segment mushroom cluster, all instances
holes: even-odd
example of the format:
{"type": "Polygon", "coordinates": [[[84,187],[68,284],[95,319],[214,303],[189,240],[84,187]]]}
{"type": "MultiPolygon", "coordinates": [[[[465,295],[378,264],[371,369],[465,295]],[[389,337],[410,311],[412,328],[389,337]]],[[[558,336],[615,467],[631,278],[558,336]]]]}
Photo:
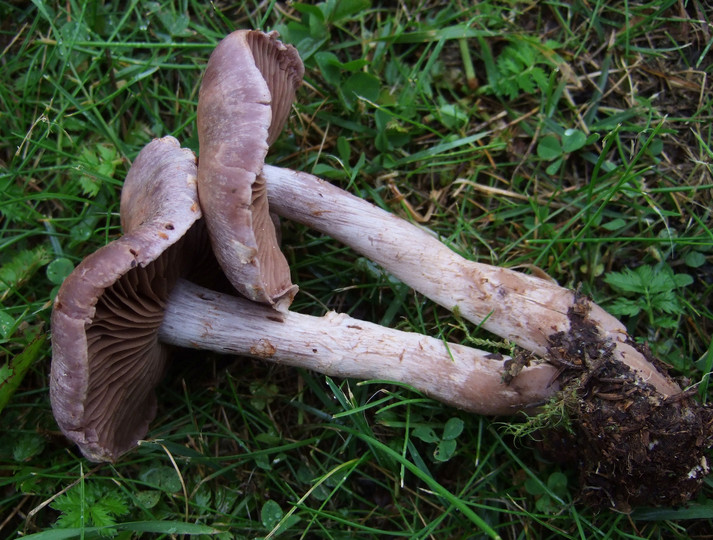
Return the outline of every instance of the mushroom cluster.
{"type": "Polygon", "coordinates": [[[144,438],[156,411],[155,389],[167,365],[168,345],[199,348],[297,366],[340,377],[376,378],[403,382],[436,399],[465,410],[487,415],[510,414],[540,406],[566,384],[573,384],[586,399],[571,405],[572,411],[586,419],[575,443],[596,453],[583,482],[605,493],[606,503],[619,506],[634,503],[671,504],[671,496],[652,489],[653,483],[676,480],[677,502],[684,502],[698,489],[706,472],[703,453],[710,445],[711,413],[691,400],[642,347],[635,344],[619,321],[576,292],[519,272],[468,261],[419,228],[309,174],[264,165],[267,149],[283,129],[304,70],[295,48],[281,43],[273,32],[237,31],[224,38],[210,57],[199,94],[198,123],[200,162],[172,136],[152,141],[138,155],[125,179],[120,208],[123,236],[86,258],[60,287],[53,309],[50,396],[54,415],[63,433],[92,461],[114,461],[144,438]],[[297,290],[279,246],[273,213],[314,228],[345,243],[433,301],[529,351],[524,362],[416,333],[399,331],[331,312],[317,318],[288,310],[297,290]],[[638,430],[642,450],[619,455],[625,433],[638,430]],[[627,409],[601,402],[612,390],[628,392],[627,409]],[[611,444],[601,442],[601,431],[617,432],[611,444]],[[663,467],[663,476],[653,476],[652,470],[663,467]],[[662,466],[662,457],[674,458],[662,466]]]}

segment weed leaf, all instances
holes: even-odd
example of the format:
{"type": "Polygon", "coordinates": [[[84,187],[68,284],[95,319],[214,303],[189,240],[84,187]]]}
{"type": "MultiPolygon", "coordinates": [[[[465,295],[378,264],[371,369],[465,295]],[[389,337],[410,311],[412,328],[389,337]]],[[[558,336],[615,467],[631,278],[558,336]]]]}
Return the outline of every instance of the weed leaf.
{"type": "Polygon", "coordinates": [[[579,150],[586,144],[587,140],[585,133],[577,129],[566,129],[562,137],[562,148],[564,152],[569,153],[579,150]]]}
{"type": "Polygon", "coordinates": [[[553,135],[548,135],[539,140],[537,148],[537,155],[542,159],[549,161],[555,160],[563,154],[563,150],[557,137],[553,135]]]}
{"type": "Polygon", "coordinates": [[[651,274],[644,269],[643,271],[641,266],[637,273],[627,268],[620,272],[611,272],[605,275],[604,279],[606,283],[613,287],[616,290],[620,292],[626,292],[639,293],[643,292],[645,288],[644,284],[646,279],[645,274],[651,274]]]}
{"type": "Polygon", "coordinates": [[[412,431],[412,435],[417,438],[423,441],[423,442],[432,443],[438,442],[440,439],[436,433],[431,427],[425,426],[418,426],[412,431]]]}
{"type": "Polygon", "coordinates": [[[443,436],[443,440],[453,440],[457,438],[463,431],[464,427],[464,422],[462,419],[455,417],[448,419],[444,427],[443,436]]]}
{"type": "Polygon", "coordinates": [[[622,316],[635,316],[639,314],[641,310],[641,308],[636,301],[625,298],[619,298],[608,305],[608,309],[612,314],[622,316]]]}

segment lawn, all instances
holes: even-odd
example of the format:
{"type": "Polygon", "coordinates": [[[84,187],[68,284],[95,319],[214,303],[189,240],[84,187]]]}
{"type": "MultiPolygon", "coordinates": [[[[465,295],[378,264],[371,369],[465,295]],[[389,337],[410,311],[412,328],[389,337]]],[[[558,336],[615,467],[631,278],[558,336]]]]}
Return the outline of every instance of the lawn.
{"type": "MultiPolygon", "coordinates": [[[[197,153],[196,112],[201,77],[209,55],[221,39],[237,28],[275,30],[299,51],[306,73],[285,130],[268,153],[268,163],[313,173],[429,231],[466,259],[522,270],[579,291],[615,315],[705,404],[713,358],[713,28],[710,7],[700,0],[539,2],[497,0],[436,2],[345,0],[318,3],[165,1],[4,1],[0,1],[0,466],[0,536],[4,538],[182,537],[229,538],[704,538],[713,532],[713,483],[709,480],[686,507],[644,507],[625,512],[591,508],[582,502],[576,455],[557,445],[561,431],[534,431],[519,418],[477,416],[443,405],[405,386],[381,380],[345,380],[249,359],[178,349],[158,391],[159,409],[145,442],[113,464],[91,464],[64,438],[51,413],[48,392],[52,301],[62,281],[85,256],[120,236],[119,199],[125,173],[141,148],[154,138],[171,135],[197,153]]],[[[332,310],[380,324],[508,355],[513,346],[430,301],[366,258],[325,235],[283,219],[282,246],[300,291],[291,309],[316,316],[332,310]]]]}

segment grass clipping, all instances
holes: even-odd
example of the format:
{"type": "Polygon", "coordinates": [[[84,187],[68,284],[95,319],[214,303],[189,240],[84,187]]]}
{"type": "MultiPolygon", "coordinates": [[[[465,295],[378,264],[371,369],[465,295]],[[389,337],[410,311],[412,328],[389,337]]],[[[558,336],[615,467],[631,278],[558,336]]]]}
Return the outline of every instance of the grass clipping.
{"type": "MultiPolygon", "coordinates": [[[[612,345],[600,337],[595,325],[588,319],[589,300],[579,295],[568,315],[571,324],[569,332],[559,332],[550,336],[550,361],[562,369],[565,408],[570,418],[570,431],[564,441],[559,437],[545,437],[542,448],[549,457],[567,461],[574,459],[580,474],[582,502],[595,507],[610,507],[626,512],[637,506],[681,506],[695,496],[709,470],[705,455],[712,445],[713,409],[694,400],[690,391],[665,398],[651,385],[637,377],[630,368],[612,357],[612,345]]],[[[663,369],[647,350],[637,345],[638,349],[665,373],[663,369]]]]}

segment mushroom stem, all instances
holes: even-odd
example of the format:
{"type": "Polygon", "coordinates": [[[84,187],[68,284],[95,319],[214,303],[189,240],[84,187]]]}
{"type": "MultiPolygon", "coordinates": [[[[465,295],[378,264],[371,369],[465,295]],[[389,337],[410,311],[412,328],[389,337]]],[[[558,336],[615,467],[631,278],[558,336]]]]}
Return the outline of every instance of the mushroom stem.
{"type": "Polygon", "coordinates": [[[292,312],[278,313],[273,309],[239,298],[211,291],[184,280],[179,280],[168,301],[159,334],[161,342],[189,348],[206,349],[221,353],[242,355],[313,370],[330,376],[397,381],[407,384],[429,396],[459,408],[476,413],[491,415],[510,414],[543,404],[558,388],[551,383],[556,372],[552,365],[542,364],[527,367],[507,385],[502,380],[504,363],[507,358],[411,332],[399,331],[331,312],[321,317],[310,316],[292,312]]]}
{"type": "Polygon", "coordinates": [[[338,240],[380,265],[397,278],[442,306],[457,313],[464,318],[544,358],[552,357],[553,337],[559,335],[569,338],[573,335],[572,311],[583,310],[587,322],[592,324],[599,340],[613,347],[611,353],[635,371],[642,380],[654,385],[663,396],[678,394],[681,388],[660,372],[633,346],[623,324],[594,303],[578,301],[578,296],[572,291],[548,281],[505,268],[470,261],[457,254],[428,232],[312,175],[266,165],[262,173],[267,183],[268,195],[271,210],[282,216],[309,226],[338,240]]]}

